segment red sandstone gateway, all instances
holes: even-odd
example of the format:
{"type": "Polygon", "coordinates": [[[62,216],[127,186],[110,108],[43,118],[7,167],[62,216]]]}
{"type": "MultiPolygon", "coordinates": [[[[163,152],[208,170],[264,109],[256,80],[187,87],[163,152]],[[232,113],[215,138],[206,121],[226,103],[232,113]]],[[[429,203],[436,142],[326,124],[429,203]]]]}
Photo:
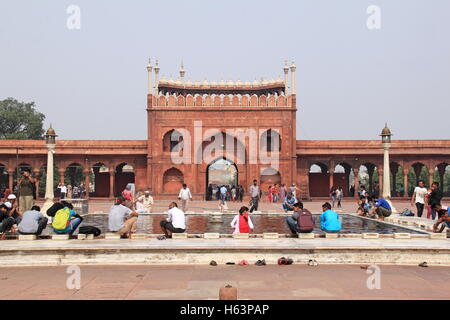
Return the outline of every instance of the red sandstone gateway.
{"type": "MultiPolygon", "coordinates": [[[[67,185],[83,183],[91,188],[88,197],[109,198],[119,195],[128,183],[136,183],[136,191],[151,190],[156,198],[175,198],[183,183],[187,183],[195,199],[204,199],[208,183],[221,184],[217,177],[243,186],[246,192],[253,179],[257,179],[263,191],[273,184],[290,186],[294,182],[299,188],[299,198],[327,197],[331,186],[343,186],[344,196],[348,196],[352,184],[357,191],[359,184],[359,172],[362,167],[367,177],[367,190],[372,191],[383,184],[383,158],[381,140],[357,141],[312,141],[296,140],[296,89],[295,78],[296,66],[292,65],[283,67],[284,79],[249,82],[189,82],[184,80],[185,71],[180,69],[180,81],[159,79],[159,66],[148,66],[149,85],[147,98],[148,140],[109,141],[105,140],[57,140],[55,151],[55,163],[60,181],[67,185]],[[238,148],[244,148],[243,161],[232,161],[223,155],[200,163],[189,161],[174,164],[173,153],[193,158],[213,144],[219,134],[224,140],[222,148],[236,155],[238,148]],[[227,137],[227,130],[236,128],[251,129],[257,131],[257,149],[265,151],[269,156],[279,151],[277,170],[271,168],[269,164],[255,159],[247,140],[227,137]],[[193,124],[200,121],[202,125],[200,134],[208,138],[200,144],[180,153],[179,145],[184,136],[177,131],[187,131],[193,138],[199,128],[193,124]],[[214,174],[216,161],[224,158],[232,170],[225,170],[230,176],[214,174]],[[208,135],[214,128],[216,133],[208,135]],[[273,149],[278,142],[278,150],[273,149]]],[[[392,174],[403,174],[404,187],[417,181],[407,181],[410,167],[418,177],[425,167],[431,181],[436,171],[442,183],[450,157],[450,140],[406,140],[393,142],[390,150],[392,174]]],[[[0,168],[2,183],[12,189],[14,182],[13,176],[17,166],[31,169],[39,183],[44,180],[40,175],[46,164],[47,149],[44,141],[0,140],[0,168]]],[[[395,189],[395,183],[392,197],[408,197],[407,193],[395,189]]]]}

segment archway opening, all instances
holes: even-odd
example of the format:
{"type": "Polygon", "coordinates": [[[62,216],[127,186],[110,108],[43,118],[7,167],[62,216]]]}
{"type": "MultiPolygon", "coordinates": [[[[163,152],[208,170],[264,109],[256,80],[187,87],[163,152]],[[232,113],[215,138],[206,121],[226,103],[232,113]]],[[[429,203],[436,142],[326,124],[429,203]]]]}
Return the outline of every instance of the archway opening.
{"type": "Polygon", "coordinates": [[[93,179],[89,182],[91,182],[93,186],[89,197],[109,197],[110,185],[110,179],[109,168],[103,163],[100,162],[93,165],[91,170],[93,179]]]}
{"type": "Polygon", "coordinates": [[[213,194],[217,195],[218,190],[219,186],[224,185],[231,188],[238,185],[238,170],[236,164],[224,157],[221,157],[211,162],[208,166],[206,172],[206,191],[211,184],[213,194]]]}
{"type": "Polygon", "coordinates": [[[184,182],[184,177],[183,173],[179,170],[175,168],[171,168],[166,171],[163,176],[163,192],[166,194],[178,194],[184,182]]]}
{"type": "Polygon", "coordinates": [[[2,196],[4,193],[5,189],[9,188],[9,174],[8,174],[6,166],[2,164],[0,164],[0,198],[2,198],[2,196]]]}
{"type": "Polygon", "coordinates": [[[117,166],[116,165],[115,180],[114,187],[115,197],[119,196],[129,183],[134,184],[135,182],[135,178],[134,167],[131,165],[127,163],[122,163],[117,166]]]}
{"type": "Polygon", "coordinates": [[[320,162],[316,162],[311,164],[309,172],[309,189],[311,197],[327,197],[329,192],[329,178],[328,167],[324,164],[320,162]]]}

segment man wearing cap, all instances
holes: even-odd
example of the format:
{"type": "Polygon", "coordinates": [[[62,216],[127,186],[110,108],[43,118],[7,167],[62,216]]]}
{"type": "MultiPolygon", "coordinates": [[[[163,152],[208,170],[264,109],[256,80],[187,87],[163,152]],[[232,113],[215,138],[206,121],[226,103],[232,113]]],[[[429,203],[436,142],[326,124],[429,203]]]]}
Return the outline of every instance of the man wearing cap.
{"type": "Polygon", "coordinates": [[[116,202],[111,208],[108,219],[108,225],[111,232],[117,233],[124,237],[131,238],[131,234],[137,232],[137,225],[138,213],[125,206],[127,200],[123,197],[119,197],[116,202]]]}
{"type": "Polygon", "coordinates": [[[15,224],[17,224],[17,225],[21,222],[22,216],[22,214],[19,208],[17,203],[17,199],[15,195],[14,194],[10,194],[7,199],[6,203],[10,204],[11,206],[9,210],[9,215],[15,220],[15,224]]]}
{"type": "Polygon", "coordinates": [[[10,209],[12,208],[11,203],[7,202],[1,205],[0,206],[0,237],[2,240],[5,239],[5,232],[10,231],[14,224],[15,223],[14,218],[10,217],[9,212],[10,209]]]}
{"type": "Polygon", "coordinates": [[[153,206],[154,202],[153,198],[150,194],[150,190],[149,192],[148,190],[144,192],[144,194],[137,198],[136,203],[136,212],[141,213],[151,213],[152,211],[153,206]]]}

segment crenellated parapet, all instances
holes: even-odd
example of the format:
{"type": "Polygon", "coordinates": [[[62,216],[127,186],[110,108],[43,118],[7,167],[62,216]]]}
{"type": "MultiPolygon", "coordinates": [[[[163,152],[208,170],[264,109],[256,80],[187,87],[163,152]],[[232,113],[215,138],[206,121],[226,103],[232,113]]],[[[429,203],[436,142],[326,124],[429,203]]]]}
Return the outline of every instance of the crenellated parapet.
{"type": "Polygon", "coordinates": [[[180,77],[176,80],[163,77],[159,80],[159,63],[157,59],[155,67],[152,66],[150,60],[147,66],[149,79],[148,98],[148,107],[168,107],[173,106],[198,107],[202,106],[209,107],[295,107],[295,77],[296,67],[293,61],[291,67],[285,61],[285,66],[283,67],[284,79],[280,77],[270,80],[264,79],[244,82],[240,80],[234,81],[226,81],[222,80],[219,82],[205,80],[192,82],[191,80],[186,81],[184,77],[186,72],[182,63],[180,71],[180,77]],[[291,82],[289,87],[288,81],[288,76],[291,71],[291,82]],[[155,74],[155,81],[153,87],[153,81],[152,70],[155,74]]]}
{"type": "Polygon", "coordinates": [[[157,97],[150,95],[149,98],[153,107],[291,107],[290,97],[285,97],[284,95],[272,94],[267,95],[247,94],[194,94],[188,93],[187,95],[179,94],[161,94],[157,97]]]}

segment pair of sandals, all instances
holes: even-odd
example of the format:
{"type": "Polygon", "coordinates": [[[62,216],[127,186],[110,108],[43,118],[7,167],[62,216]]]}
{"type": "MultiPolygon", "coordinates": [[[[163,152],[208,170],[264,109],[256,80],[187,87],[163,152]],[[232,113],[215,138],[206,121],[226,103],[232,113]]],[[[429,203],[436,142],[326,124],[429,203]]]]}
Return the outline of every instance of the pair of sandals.
{"type": "Polygon", "coordinates": [[[307,264],[309,266],[318,266],[318,262],[314,259],[310,259],[307,264]]]}
{"type": "Polygon", "coordinates": [[[278,259],[278,265],[289,265],[293,264],[293,259],[289,258],[282,257],[278,259]]]}
{"type": "Polygon", "coordinates": [[[266,264],[265,259],[261,259],[263,260],[257,260],[255,264],[257,266],[266,266],[266,264]]]}

